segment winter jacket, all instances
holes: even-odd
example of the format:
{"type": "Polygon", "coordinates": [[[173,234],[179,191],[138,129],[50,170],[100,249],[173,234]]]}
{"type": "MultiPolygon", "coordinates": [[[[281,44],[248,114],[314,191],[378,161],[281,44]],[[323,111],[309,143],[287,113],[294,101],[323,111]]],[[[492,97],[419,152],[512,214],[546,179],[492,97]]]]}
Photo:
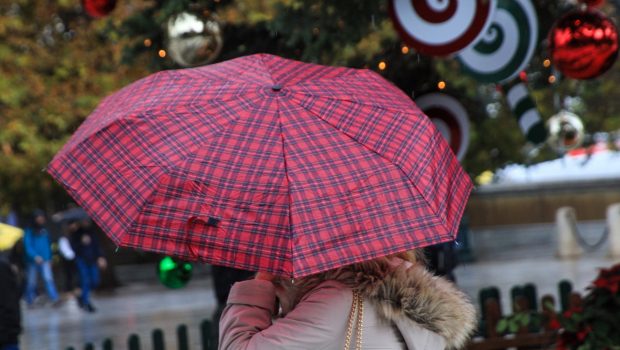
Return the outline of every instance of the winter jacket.
{"type": "Polygon", "coordinates": [[[71,238],[71,246],[75,254],[76,259],[79,259],[89,264],[93,264],[97,262],[97,259],[103,256],[98,240],[94,233],[89,230],[80,229],[74,233],[71,238]],[[83,241],[83,236],[90,236],[90,241],[87,245],[83,241]]]}
{"type": "Polygon", "coordinates": [[[0,348],[5,345],[14,344],[18,344],[18,337],[21,331],[20,298],[20,288],[18,284],[17,277],[8,262],[0,259],[0,344],[0,348]]]}
{"type": "Polygon", "coordinates": [[[52,255],[51,246],[47,229],[42,227],[38,228],[26,228],[24,236],[24,246],[28,262],[33,262],[35,257],[39,256],[45,261],[49,261],[52,255]]]}
{"type": "MultiPolygon", "coordinates": [[[[408,269],[399,268],[383,278],[377,279],[370,276],[359,284],[364,287],[360,291],[364,300],[363,334],[362,339],[363,349],[404,349],[414,350],[463,348],[476,325],[475,310],[464,294],[456,289],[449,281],[432,275],[422,267],[414,266],[408,269]]],[[[231,290],[227,304],[220,321],[220,349],[260,349],[279,350],[290,349],[343,350],[352,299],[352,289],[339,281],[329,280],[321,283],[304,295],[298,304],[284,317],[273,320],[275,301],[275,287],[273,283],[261,280],[250,280],[236,283],[231,290]]],[[[350,349],[355,349],[355,329],[350,349]]]]}

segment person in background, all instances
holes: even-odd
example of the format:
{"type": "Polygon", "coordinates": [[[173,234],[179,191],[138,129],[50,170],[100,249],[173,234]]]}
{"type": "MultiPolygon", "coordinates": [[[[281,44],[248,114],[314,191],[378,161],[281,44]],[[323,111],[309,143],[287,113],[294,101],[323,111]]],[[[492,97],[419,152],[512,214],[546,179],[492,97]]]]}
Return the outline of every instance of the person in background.
{"type": "Polygon", "coordinates": [[[454,274],[454,270],[458,265],[458,257],[454,241],[445,243],[437,244],[424,248],[427,258],[427,268],[436,275],[444,277],[453,282],[456,282],[456,278],[454,274]]]}
{"type": "Polygon", "coordinates": [[[219,334],[219,323],[222,312],[224,310],[231,288],[234,283],[250,279],[257,273],[255,272],[249,271],[228,267],[212,265],[212,275],[214,283],[214,290],[217,302],[217,306],[212,316],[212,320],[211,339],[217,343],[217,341],[219,334]]]}
{"type": "Polygon", "coordinates": [[[105,269],[107,265],[107,261],[104,257],[98,241],[94,233],[90,219],[82,221],[79,229],[75,232],[71,238],[71,245],[75,254],[75,260],[79,275],[80,281],[81,294],[78,299],[78,303],[80,307],[89,312],[95,312],[96,310],[92,304],[90,298],[90,292],[93,288],[97,287],[100,281],[99,269],[105,269]]]}
{"type": "Polygon", "coordinates": [[[43,278],[48,296],[53,306],[60,306],[60,300],[54,282],[51,266],[51,259],[52,255],[50,242],[49,233],[45,226],[46,222],[45,213],[40,210],[36,210],[33,215],[34,221],[31,227],[26,228],[24,236],[24,247],[26,255],[27,275],[26,293],[25,298],[28,305],[32,306],[34,302],[38,275],[39,273],[43,278]]]}
{"type": "Polygon", "coordinates": [[[19,335],[21,332],[21,318],[19,301],[21,296],[20,288],[17,277],[16,270],[4,257],[0,256],[0,346],[0,350],[19,350],[19,335]]]}
{"type": "Polygon", "coordinates": [[[62,259],[62,263],[64,274],[64,292],[71,293],[74,289],[74,276],[76,268],[74,258],[75,260],[75,253],[72,248],[70,241],[71,236],[79,230],[80,226],[78,220],[68,220],[64,233],[58,240],[58,248],[62,259]]]}
{"type": "Polygon", "coordinates": [[[26,265],[27,260],[25,254],[24,239],[23,237],[16,241],[15,243],[8,253],[8,260],[11,265],[14,269],[18,278],[18,283],[20,287],[20,291],[23,292],[25,286],[24,282],[26,281],[26,265]]]}

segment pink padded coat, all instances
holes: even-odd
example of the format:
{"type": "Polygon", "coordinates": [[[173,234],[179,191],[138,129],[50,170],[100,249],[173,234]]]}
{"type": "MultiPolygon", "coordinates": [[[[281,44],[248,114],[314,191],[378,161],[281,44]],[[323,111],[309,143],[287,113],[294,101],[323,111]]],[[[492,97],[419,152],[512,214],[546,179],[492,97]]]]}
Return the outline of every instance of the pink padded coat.
{"type": "MultiPolygon", "coordinates": [[[[231,290],[227,305],[221,317],[219,348],[229,350],[273,350],[296,349],[323,350],[343,350],[347,326],[353,298],[352,289],[337,281],[325,281],[306,293],[297,306],[282,318],[273,318],[276,299],[275,287],[271,282],[260,280],[250,280],[236,283],[231,290]]],[[[414,267],[409,269],[401,269],[394,274],[401,274],[387,283],[367,289],[372,292],[364,294],[364,310],[362,344],[362,349],[403,349],[416,350],[455,349],[464,346],[476,323],[475,310],[463,293],[459,291],[447,280],[432,276],[421,267],[414,267]]],[[[355,330],[350,348],[355,349],[355,330]]]]}

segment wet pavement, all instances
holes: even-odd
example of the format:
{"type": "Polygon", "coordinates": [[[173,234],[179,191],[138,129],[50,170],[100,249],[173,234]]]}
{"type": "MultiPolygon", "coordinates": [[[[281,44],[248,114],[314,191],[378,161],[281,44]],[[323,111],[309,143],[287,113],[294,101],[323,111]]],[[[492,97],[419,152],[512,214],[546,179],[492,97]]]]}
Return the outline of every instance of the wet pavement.
{"type": "MultiPolygon", "coordinates": [[[[189,333],[190,349],[200,349],[199,325],[202,320],[210,318],[216,306],[211,280],[204,275],[193,280],[184,289],[170,290],[153,279],[144,278],[119,288],[112,294],[96,294],[93,299],[98,311],[92,314],[80,310],[73,299],[58,308],[45,307],[23,310],[24,332],[21,339],[23,350],[63,349],[73,345],[76,350],[82,350],[85,343],[92,342],[99,350],[104,339],[111,338],[115,349],[127,349],[127,338],[134,333],[140,335],[142,349],[151,349],[151,331],[156,328],[163,329],[167,345],[165,349],[176,349],[175,332],[178,324],[187,324],[189,333]]],[[[607,258],[607,248],[606,243],[595,250],[585,252],[581,258],[572,260],[560,260],[555,257],[557,243],[554,224],[494,228],[470,231],[471,249],[476,261],[462,263],[456,270],[457,284],[476,302],[478,290],[492,285],[499,287],[502,292],[504,310],[509,310],[509,291],[512,286],[533,282],[538,288],[539,295],[550,293],[557,296],[557,283],[564,278],[573,282],[575,290],[584,291],[586,287],[596,276],[598,268],[610,266],[615,262],[607,258]]],[[[594,242],[602,233],[605,222],[587,222],[579,224],[581,235],[589,242],[594,242]]],[[[139,268],[131,274],[140,273],[139,268]]]]}
{"type": "MultiPolygon", "coordinates": [[[[514,286],[532,283],[537,287],[538,299],[545,294],[552,294],[557,300],[559,296],[558,283],[565,278],[573,284],[573,290],[582,293],[597,275],[600,268],[607,268],[620,260],[608,258],[608,239],[596,249],[584,248],[584,252],[580,258],[562,260],[557,257],[557,232],[554,224],[511,226],[475,230],[471,232],[471,248],[475,261],[461,264],[455,271],[458,286],[477,302],[478,290],[495,285],[501,290],[502,308],[505,312],[510,310],[510,289],[514,286]]],[[[601,239],[606,225],[605,221],[587,221],[578,223],[578,230],[586,244],[592,244],[601,239]]]]}
{"type": "Polygon", "coordinates": [[[81,350],[87,342],[93,343],[96,349],[100,349],[105,338],[112,339],[115,349],[128,349],[127,340],[132,333],[140,336],[141,349],[152,349],[151,334],[156,327],[163,331],[167,349],[176,349],[176,330],[179,324],[187,325],[191,349],[200,349],[200,339],[199,328],[202,320],[210,318],[215,309],[216,303],[211,281],[205,278],[191,281],[184,289],[172,290],[154,282],[139,282],[116,289],[114,293],[97,294],[93,296],[93,303],[98,310],[94,313],[88,313],[78,307],[75,299],[70,299],[62,306],[55,308],[48,306],[23,310],[23,323],[22,348],[27,350],[62,349],[72,346],[77,350],[81,350]]]}

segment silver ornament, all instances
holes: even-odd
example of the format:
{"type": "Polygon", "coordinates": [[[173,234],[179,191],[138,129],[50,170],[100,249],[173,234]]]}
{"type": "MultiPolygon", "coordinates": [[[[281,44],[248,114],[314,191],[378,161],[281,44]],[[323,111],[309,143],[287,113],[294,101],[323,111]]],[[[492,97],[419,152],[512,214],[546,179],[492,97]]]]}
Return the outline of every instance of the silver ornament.
{"type": "Polygon", "coordinates": [[[585,130],[582,121],[578,116],[565,110],[563,110],[547,120],[547,125],[549,133],[549,137],[547,141],[553,149],[560,153],[563,153],[578,147],[584,142],[585,130]]]}
{"type": "Polygon", "coordinates": [[[185,67],[193,67],[207,64],[216,59],[222,49],[223,43],[221,26],[216,16],[197,12],[183,12],[171,17],[167,23],[167,50],[171,58],[178,64],[185,67]]]}

